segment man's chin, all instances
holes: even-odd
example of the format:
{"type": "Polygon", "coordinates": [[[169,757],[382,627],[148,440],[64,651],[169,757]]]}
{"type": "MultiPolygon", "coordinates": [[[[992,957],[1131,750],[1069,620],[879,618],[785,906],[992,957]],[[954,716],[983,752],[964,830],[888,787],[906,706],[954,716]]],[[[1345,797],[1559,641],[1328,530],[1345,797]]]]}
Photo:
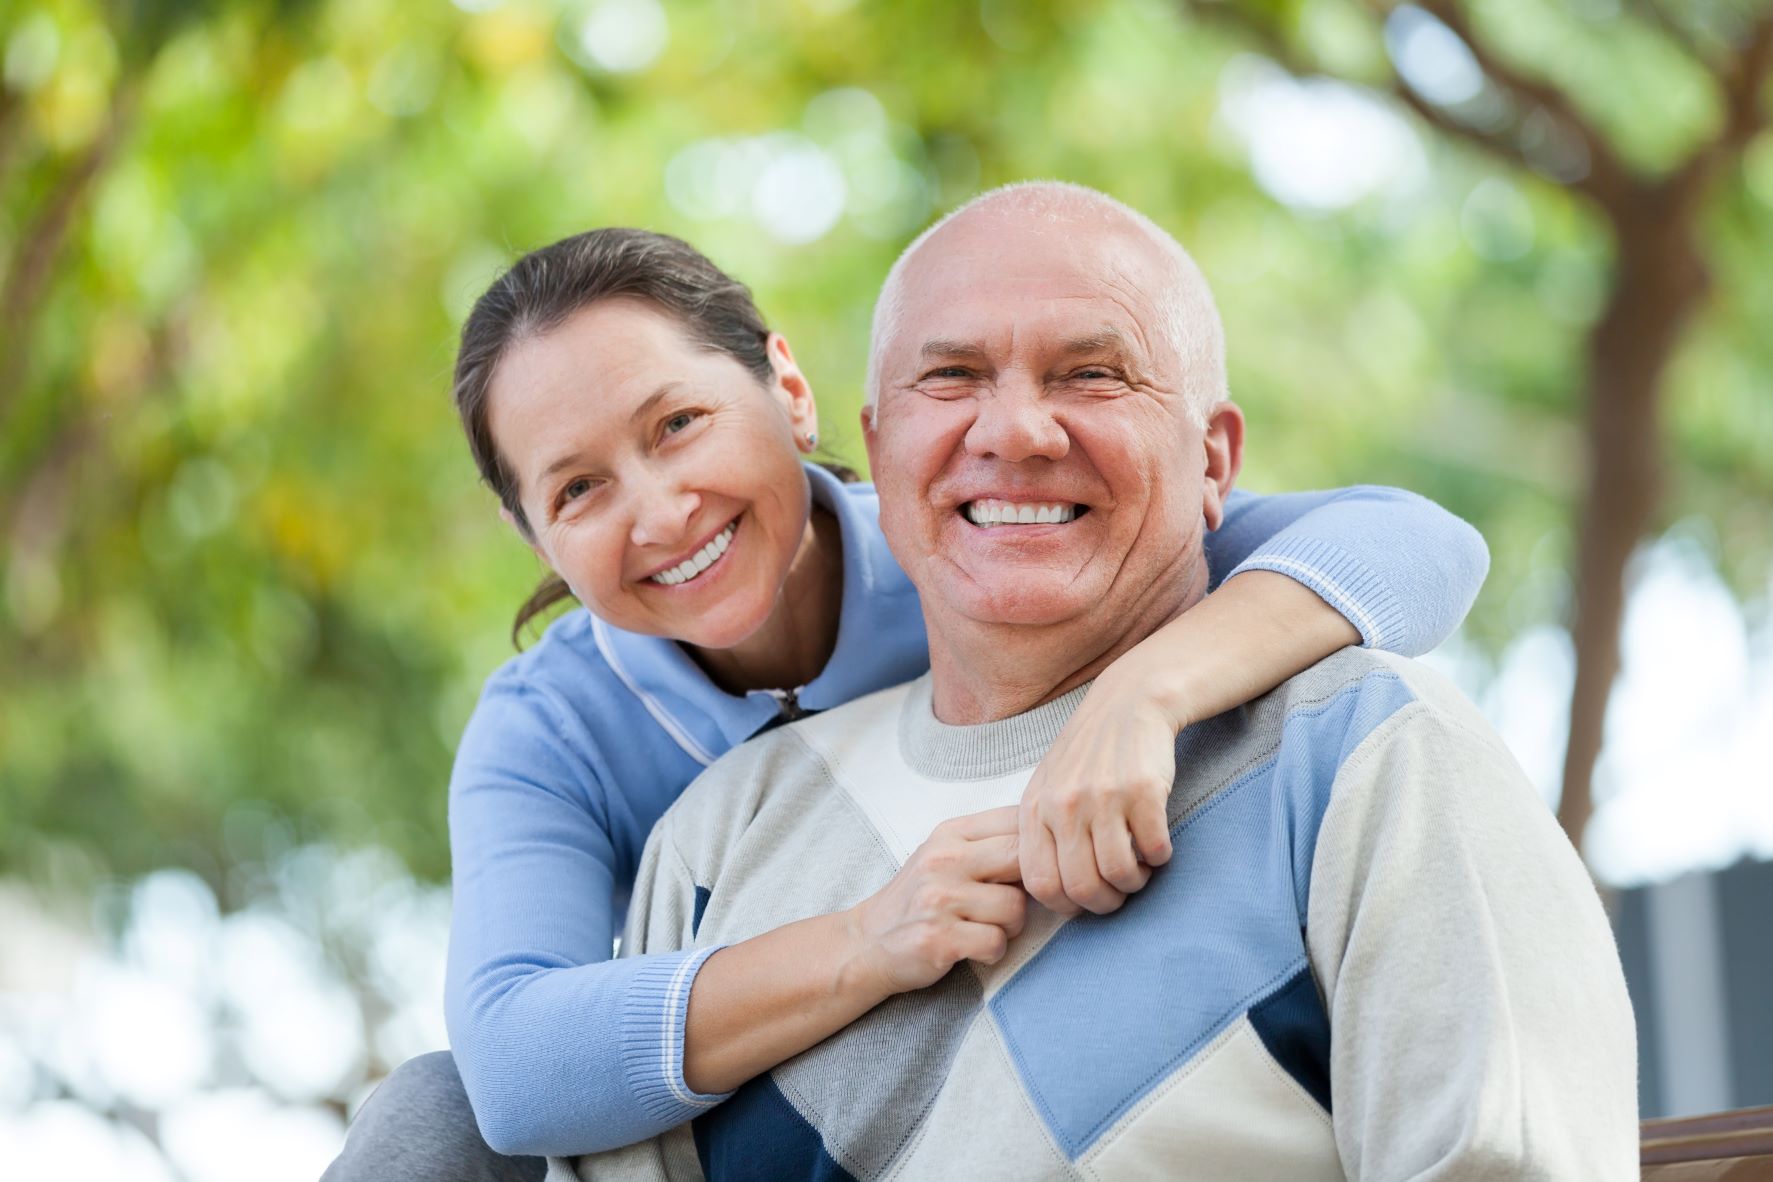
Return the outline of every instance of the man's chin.
{"type": "Polygon", "coordinates": [[[1077,580],[1044,575],[1039,576],[986,581],[972,581],[944,596],[959,614],[978,624],[1012,626],[1054,626],[1075,619],[1089,611],[1097,598],[1080,591],[1077,580]]]}

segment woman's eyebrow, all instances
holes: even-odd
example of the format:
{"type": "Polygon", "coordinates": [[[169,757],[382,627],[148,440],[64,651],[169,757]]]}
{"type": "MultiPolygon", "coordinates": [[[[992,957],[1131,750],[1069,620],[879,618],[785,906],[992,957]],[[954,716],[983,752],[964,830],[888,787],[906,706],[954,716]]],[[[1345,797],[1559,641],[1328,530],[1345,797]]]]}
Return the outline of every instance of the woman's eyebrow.
{"type": "MultiPolygon", "coordinates": [[[[630,424],[643,419],[665,398],[679,389],[682,383],[674,379],[664,383],[638,405],[630,415],[630,424]]],[[[536,478],[537,485],[543,483],[561,470],[579,465],[584,462],[586,455],[584,448],[578,448],[560,455],[545,467],[536,478]]]]}
{"type": "Polygon", "coordinates": [[[561,455],[544,468],[535,480],[538,485],[542,484],[557,473],[565,469],[577,466],[583,461],[584,453],[578,449],[561,455]]]}
{"type": "Polygon", "coordinates": [[[659,402],[679,388],[682,383],[672,379],[662,384],[650,395],[637,406],[630,416],[631,423],[646,417],[656,406],[659,402]]]}

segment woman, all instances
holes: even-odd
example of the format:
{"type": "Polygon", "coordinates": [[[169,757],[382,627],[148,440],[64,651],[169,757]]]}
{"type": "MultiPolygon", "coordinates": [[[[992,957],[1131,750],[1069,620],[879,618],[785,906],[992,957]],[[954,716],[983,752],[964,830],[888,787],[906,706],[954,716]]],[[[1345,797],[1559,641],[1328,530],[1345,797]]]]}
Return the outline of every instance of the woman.
{"type": "MultiPolygon", "coordinates": [[[[634,1142],[699,1114],[741,1083],[849,1024],[877,1000],[883,979],[912,988],[965,958],[992,959],[1013,932],[990,918],[930,906],[904,875],[848,912],[805,920],[721,949],[611,960],[611,944],[641,848],[653,824],[701,767],[759,730],[922,674],[928,658],[916,596],[880,538],[871,490],[803,462],[818,440],[812,392],[783,337],[767,331],[746,290],[680,240],[615,228],[580,235],[524,257],[480,299],[464,328],[454,392],[473,453],[508,522],[555,573],[522,610],[517,626],[568,592],[584,603],[491,678],[459,750],[450,806],[455,893],[447,1004],[454,1056],[487,1142],[501,1154],[575,1154],[634,1142]]],[[[1488,557],[1470,527],[1408,493],[1360,489],[1287,497],[1235,497],[1207,549],[1213,576],[1234,578],[1102,674],[1029,786],[1021,813],[1021,876],[1055,909],[1110,911],[1170,853],[1161,817],[1179,728],[1246,701],[1349,642],[1421,652],[1450,631],[1475,593],[1488,557]]],[[[519,1177],[528,1167],[468,1141],[459,1083],[447,1056],[427,1056],[396,1073],[366,1108],[332,1177],[519,1177]]]]}

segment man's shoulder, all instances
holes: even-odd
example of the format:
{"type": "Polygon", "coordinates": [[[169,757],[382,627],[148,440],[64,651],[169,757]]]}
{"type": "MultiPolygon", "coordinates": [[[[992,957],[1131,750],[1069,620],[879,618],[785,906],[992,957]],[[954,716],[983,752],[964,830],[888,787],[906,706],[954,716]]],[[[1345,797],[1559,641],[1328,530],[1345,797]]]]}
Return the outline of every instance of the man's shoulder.
{"type": "Polygon", "coordinates": [[[1523,807],[1543,804],[1505,743],[1474,703],[1442,674],[1419,661],[1369,649],[1345,649],[1288,680],[1258,705],[1257,725],[1273,734],[1276,757],[1308,772],[1292,779],[1315,800],[1314,812],[1327,806],[1332,795],[1369,794],[1399,776],[1412,785],[1409,796],[1420,803],[1475,792],[1494,802],[1513,795],[1523,807]]]}
{"type": "Polygon", "coordinates": [[[1316,663],[1244,708],[1221,717],[1196,744],[1202,756],[1223,747],[1229,754],[1227,768],[1249,768],[1253,761],[1281,760],[1305,775],[1289,777],[1301,785],[1315,784],[1314,794],[1325,797],[1344,769],[1393,743],[1406,741],[1440,749],[1456,743],[1470,754],[1485,751],[1497,762],[1515,766],[1506,746],[1474,704],[1444,676],[1419,661],[1369,649],[1348,648],[1316,663]]]}
{"type": "Polygon", "coordinates": [[[1281,713],[1287,720],[1311,718],[1339,700],[1354,699],[1363,707],[1358,713],[1373,724],[1420,715],[1436,718],[1485,735],[1493,732],[1476,705],[1443,675],[1422,662],[1388,652],[1349,647],[1330,656],[1284,682],[1261,701],[1268,711],[1281,713]]]}

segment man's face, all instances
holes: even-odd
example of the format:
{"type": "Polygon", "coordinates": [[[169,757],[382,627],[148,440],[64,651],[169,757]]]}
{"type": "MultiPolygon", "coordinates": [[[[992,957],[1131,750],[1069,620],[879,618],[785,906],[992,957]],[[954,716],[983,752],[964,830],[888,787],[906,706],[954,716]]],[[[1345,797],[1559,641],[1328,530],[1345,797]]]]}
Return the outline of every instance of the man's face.
{"type": "Polygon", "coordinates": [[[902,311],[884,343],[876,420],[864,426],[888,542],[932,611],[955,613],[979,623],[1051,626],[1094,612],[1101,621],[1128,620],[1162,598],[1204,589],[1203,512],[1217,525],[1222,490],[1209,476],[1202,429],[1187,412],[1180,359],[1159,318],[1158,294],[1175,283],[1171,260],[1135,226],[1085,221],[1068,225],[987,209],[957,218],[924,245],[905,268],[902,311]]]}

